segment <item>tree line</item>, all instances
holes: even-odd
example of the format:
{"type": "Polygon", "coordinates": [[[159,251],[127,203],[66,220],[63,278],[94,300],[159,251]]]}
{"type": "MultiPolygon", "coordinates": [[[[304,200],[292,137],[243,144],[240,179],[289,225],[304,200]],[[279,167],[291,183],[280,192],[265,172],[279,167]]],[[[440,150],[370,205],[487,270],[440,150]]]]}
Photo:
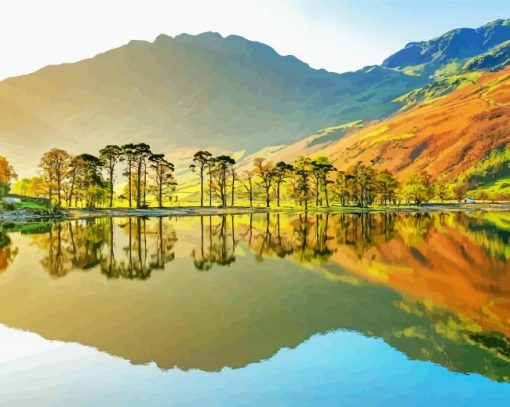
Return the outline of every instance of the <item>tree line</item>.
{"type": "Polygon", "coordinates": [[[371,205],[399,205],[403,203],[420,205],[436,198],[442,201],[454,199],[460,202],[466,197],[468,186],[465,182],[448,186],[435,180],[425,171],[411,174],[403,182],[399,182],[393,173],[387,170],[377,171],[374,166],[358,162],[347,170],[337,170],[329,159],[323,156],[313,157],[299,157],[292,163],[280,161],[275,164],[262,158],[255,158],[251,169],[239,173],[234,159],[230,156],[222,155],[215,157],[210,152],[201,150],[195,153],[190,168],[199,176],[200,188],[200,205],[204,207],[206,190],[208,190],[208,205],[213,206],[213,196],[218,198],[222,206],[227,206],[230,194],[230,205],[235,206],[235,196],[244,196],[251,208],[255,201],[261,202],[267,207],[274,206],[279,207],[283,201],[307,208],[311,205],[329,207],[332,202],[345,206],[353,206],[365,208],[371,205]]]}
{"type": "Polygon", "coordinates": [[[148,197],[152,196],[161,208],[164,203],[164,199],[172,194],[175,190],[176,183],[174,175],[174,165],[166,159],[164,155],[152,152],[150,146],[144,143],[138,144],[126,144],[122,146],[108,145],[101,149],[98,156],[88,154],[72,155],[64,150],[55,148],[43,154],[39,163],[40,175],[36,177],[22,179],[17,185],[17,189],[21,194],[36,196],[45,196],[58,207],[76,207],[80,206],[90,208],[101,206],[113,207],[115,198],[114,186],[119,172],[124,176],[127,181],[123,191],[118,198],[127,200],[129,207],[142,208],[148,206],[148,197]]]}
{"type": "MultiPolygon", "coordinates": [[[[443,201],[453,199],[460,202],[466,197],[468,185],[465,181],[450,185],[436,181],[425,171],[409,174],[402,183],[389,170],[377,170],[374,165],[358,162],[346,170],[337,170],[328,157],[300,157],[291,163],[281,161],[274,163],[263,158],[254,158],[251,168],[241,170],[233,157],[224,154],[216,156],[205,150],[199,150],[191,158],[190,169],[198,178],[200,190],[196,199],[203,206],[235,206],[238,201],[251,207],[256,204],[268,207],[285,205],[328,207],[332,204],[365,208],[371,205],[399,205],[403,203],[420,205],[435,199],[443,201]]],[[[174,164],[167,160],[164,154],[154,153],[148,144],[106,145],[97,156],[89,154],[71,155],[67,151],[55,148],[43,154],[39,163],[40,176],[18,180],[15,190],[21,194],[47,198],[58,207],[113,207],[119,199],[125,201],[130,208],[144,208],[155,203],[160,207],[177,200],[176,191],[177,183],[174,164]],[[123,189],[117,188],[119,175],[123,177],[123,189]]],[[[9,164],[0,160],[0,182],[7,186],[16,173],[9,164]]]]}

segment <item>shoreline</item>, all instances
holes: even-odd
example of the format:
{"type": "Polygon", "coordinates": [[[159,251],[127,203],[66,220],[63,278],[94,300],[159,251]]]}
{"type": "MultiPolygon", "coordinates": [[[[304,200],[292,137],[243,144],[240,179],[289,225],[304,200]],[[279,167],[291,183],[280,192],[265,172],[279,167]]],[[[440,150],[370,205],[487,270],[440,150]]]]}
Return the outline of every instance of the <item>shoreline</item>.
{"type": "Polygon", "coordinates": [[[449,203],[445,204],[426,204],[419,206],[408,206],[372,207],[366,208],[334,206],[327,208],[310,207],[307,211],[300,207],[293,208],[279,207],[247,207],[243,206],[231,207],[208,207],[190,206],[159,208],[149,208],[145,209],[127,208],[66,209],[54,214],[31,213],[27,211],[20,211],[0,212],[0,224],[11,223],[37,221],[88,219],[104,217],[161,217],[174,216],[178,217],[201,216],[236,215],[264,213],[287,214],[296,214],[306,212],[312,214],[326,213],[330,214],[351,213],[394,213],[461,212],[471,212],[476,211],[493,212],[510,211],[510,202],[503,203],[485,204],[480,203],[464,204],[449,203]]]}
{"type": "Polygon", "coordinates": [[[331,214],[342,213],[399,213],[454,212],[487,211],[510,211],[510,203],[486,204],[428,204],[420,206],[380,207],[363,208],[334,206],[327,208],[326,207],[320,208],[313,207],[306,210],[300,207],[293,208],[279,207],[246,207],[242,206],[232,207],[208,207],[190,206],[159,208],[138,209],[132,208],[76,209],[64,210],[64,218],[69,219],[98,218],[96,217],[153,217],[176,216],[184,217],[187,216],[206,216],[256,214],[258,213],[295,214],[307,212],[310,213],[327,213],[331,214]]]}

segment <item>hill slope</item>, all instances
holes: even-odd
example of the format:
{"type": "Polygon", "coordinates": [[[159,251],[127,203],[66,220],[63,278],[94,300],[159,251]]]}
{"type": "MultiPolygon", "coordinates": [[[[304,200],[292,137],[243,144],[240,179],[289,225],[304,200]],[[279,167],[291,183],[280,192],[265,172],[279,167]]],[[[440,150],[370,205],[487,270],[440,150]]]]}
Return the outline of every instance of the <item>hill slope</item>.
{"type": "Polygon", "coordinates": [[[289,146],[281,147],[267,156],[272,160],[286,160],[291,161],[299,155],[324,155],[330,157],[338,169],[345,169],[359,161],[367,163],[373,162],[376,168],[387,169],[397,174],[401,179],[411,172],[426,170],[432,175],[446,180],[450,180],[476,166],[493,151],[504,150],[508,148],[510,141],[510,67],[502,71],[493,73],[485,72],[473,83],[466,84],[450,94],[413,108],[385,120],[369,123],[362,127],[360,123],[330,128],[289,146]],[[341,137],[327,136],[341,131],[341,137]]]}
{"type": "Polygon", "coordinates": [[[468,85],[443,98],[438,99],[431,103],[421,105],[397,116],[372,125],[325,148],[322,153],[333,157],[339,167],[344,167],[357,161],[374,162],[377,167],[386,168],[397,173],[402,177],[411,172],[427,170],[431,175],[449,180],[475,165],[493,150],[506,147],[510,141],[510,67],[498,73],[486,73],[480,77],[476,83],[468,85]]]}
{"type": "Polygon", "coordinates": [[[510,20],[498,20],[476,29],[458,29],[432,40],[409,44],[402,50],[391,56],[380,66],[367,67],[355,72],[339,74],[313,69],[292,56],[282,56],[266,45],[235,36],[224,37],[210,32],[194,36],[185,34],[173,38],[162,34],[154,42],[136,41],[80,62],[47,67],[35,73],[0,82],[0,147],[22,176],[34,173],[41,153],[52,147],[62,147],[75,154],[86,152],[95,154],[105,144],[147,141],[156,151],[166,152],[172,160],[187,167],[193,152],[198,148],[219,152],[253,153],[270,145],[292,145],[294,150],[310,149],[317,150],[351,132],[350,123],[386,118],[400,109],[407,109],[476,82],[480,74],[477,69],[502,70],[510,60],[510,20]],[[313,144],[305,136],[327,126],[335,126],[312,136],[313,144]]]}
{"type": "Polygon", "coordinates": [[[343,121],[383,117],[396,110],[400,105],[391,101],[396,97],[424,83],[422,79],[381,67],[373,67],[350,73],[338,74],[312,68],[292,56],[281,56],[268,46],[236,36],[223,37],[213,32],[194,36],[182,34],[174,38],[161,34],[154,42],[137,41],[77,63],[51,66],[29,75],[13,78],[0,82],[0,141],[3,152],[17,164],[23,161],[33,168],[41,152],[53,146],[60,146],[74,153],[95,152],[106,143],[124,143],[128,141],[145,141],[160,151],[169,151],[178,146],[209,148],[216,146],[224,149],[253,151],[268,144],[292,142],[321,127],[343,121]]]}

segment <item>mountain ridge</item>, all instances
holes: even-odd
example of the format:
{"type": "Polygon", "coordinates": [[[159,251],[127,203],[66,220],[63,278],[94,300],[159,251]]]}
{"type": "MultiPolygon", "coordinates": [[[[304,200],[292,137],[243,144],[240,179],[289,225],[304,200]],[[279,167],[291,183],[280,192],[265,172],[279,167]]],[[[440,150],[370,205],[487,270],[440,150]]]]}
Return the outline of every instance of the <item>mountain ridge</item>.
{"type": "Polygon", "coordinates": [[[217,145],[228,151],[246,149],[251,152],[274,142],[285,143],[294,141],[317,129],[340,120],[350,121],[360,118],[383,117],[398,109],[399,104],[391,101],[397,96],[423,83],[422,79],[384,68],[340,74],[314,69],[293,56],[281,56],[271,47],[236,36],[223,37],[216,32],[197,35],[159,36],[152,42],[136,41],[78,62],[47,66],[33,73],[0,81],[0,146],[14,162],[36,161],[43,151],[57,145],[77,154],[83,152],[79,141],[86,138],[88,151],[93,153],[103,146],[105,138],[111,143],[145,141],[161,152],[171,152],[172,148],[184,146],[206,148],[217,145]],[[28,154],[21,144],[12,143],[12,139],[23,140],[34,147],[28,159],[20,159],[28,154]]]}
{"type": "MultiPolygon", "coordinates": [[[[473,81],[471,76],[452,78],[463,70],[482,67],[486,70],[503,70],[508,61],[506,44],[510,39],[510,20],[498,20],[475,29],[457,29],[429,41],[415,42],[389,57],[380,65],[367,66],[355,72],[336,73],[314,68],[292,55],[282,56],[268,45],[235,35],[224,36],[213,32],[172,36],[160,34],[153,41],[133,40],[124,45],[77,62],[46,66],[36,72],[0,81],[0,146],[21,174],[33,174],[40,155],[51,147],[61,147],[74,154],[86,152],[94,154],[105,144],[123,144],[127,142],[147,142],[157,151],[165,152],[171,160],[179,160],[171,153],[185,149],[217,148],[226,152],[243,151],[249,156],[268,146],[300,143],[319,129],[342,126],[352,122],[381,120],[390,117],[398,112],[447,94],[473,81]],[[430,67],[402,66],[393,61],[414,46],[427,49],[430,67]],[[447,50],[460,41],[457,37],[467,32],[480,36],[478,54],[462,60],[457,59],[463,49],[447,50]],[[441,52],[435,63],[432,57],[439,48],[441,52]]],[[[329,140],[343,137],[352,130],[326,132],[329,140]]]]}
{"type": "Polygon", "coordinates": [[[475,28],[459,28],[451,30],[430,40],[409,42],[402,49],[391,55],[382,62],[381,66],[400,70],[415,66],[420,75],[436,75],[438,69],[455,61],[465,61],[471,58],[484,53],[506,41],[510,40],[510,19],[499,19],[475,28]]]}

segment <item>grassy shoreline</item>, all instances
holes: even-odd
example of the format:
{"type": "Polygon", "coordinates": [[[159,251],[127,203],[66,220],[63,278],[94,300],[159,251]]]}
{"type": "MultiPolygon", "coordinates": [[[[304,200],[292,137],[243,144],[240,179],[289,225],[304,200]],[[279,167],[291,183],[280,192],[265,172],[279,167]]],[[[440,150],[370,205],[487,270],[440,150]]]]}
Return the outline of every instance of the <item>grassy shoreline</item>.
{"type": "MultiPolygon", "coordinates": [[[[155,208],[140,209],[129,208],[63,209],[59,211],[45,212],[24,210],[0,211],[0,223],[22,222],[48,220],[85,219],[104,217],[128,217],[205,216],[265,213],[296,214],[305,212],[304,207],[249,207],[245,206],[227,207],[219,207],[181,206],[179,207],[155,208]]],[[[435,203],[418,206],[409,205],[393,206],[374,206],[367,208],[334,206],[328,207],[309,207],[307,212],[311,214],[324,213],[334,214],[339,213],[394,213],[398,212],[407,213],[443,212],[498,211],[510,211],[510,202],[503,203],[485,203],[465,204],[447,203],[443,204],[435,203]]]]}
{"type": "MultiPolygon", "coordinates": [[[[170,216],[197,216],[266,213],[305,213],[304,207],[247,207],[243,206],[229,207],[214,207],[182,206],[180,207],[156,208],[138,209],[132,208],[74,209],[64,210],[65,217],[73,219],[81,218],[108,217],[143,216],[149,217],[170,216]]],[[[405,212],[432,212],[455,211],[510,211],[510,202],[508,203],[486,204],[428,204],[417,207],[412,205],[390,206],[375,206],[367,208],[334,206],[328,207],[309,207],[307,213],[356,213],[405,212]]]]}

